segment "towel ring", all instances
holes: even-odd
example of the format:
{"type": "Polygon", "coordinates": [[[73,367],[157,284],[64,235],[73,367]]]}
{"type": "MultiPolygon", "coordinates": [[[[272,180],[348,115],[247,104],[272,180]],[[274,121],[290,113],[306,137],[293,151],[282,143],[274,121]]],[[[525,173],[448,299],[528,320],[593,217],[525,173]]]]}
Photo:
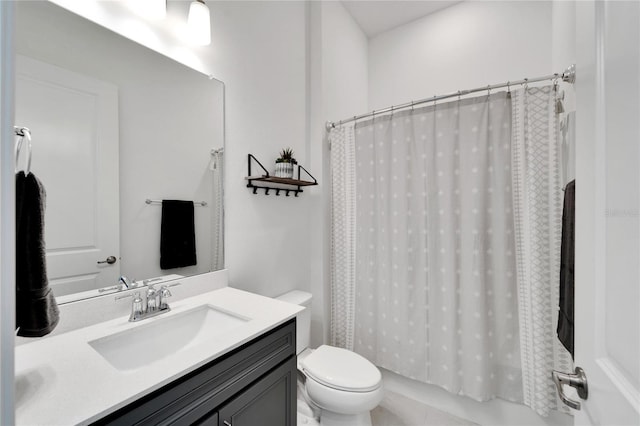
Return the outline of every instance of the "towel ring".
{"type": "Polygon", "coordinates": [[[15,157],[16,165],[15,172],[18,173],[20,169],[18,168],[20,154],[22,150],[23,146],[23,142],[26,138],[27,144],[26,142],[27,153],[26,162],[26,166],[24,171],[26,175],[30,173],[31,162],[32,156],[32,151],[31,134],[28,128],[23,127],[21,128],[14,128],[18,139],[15,144],[15,157]]]}

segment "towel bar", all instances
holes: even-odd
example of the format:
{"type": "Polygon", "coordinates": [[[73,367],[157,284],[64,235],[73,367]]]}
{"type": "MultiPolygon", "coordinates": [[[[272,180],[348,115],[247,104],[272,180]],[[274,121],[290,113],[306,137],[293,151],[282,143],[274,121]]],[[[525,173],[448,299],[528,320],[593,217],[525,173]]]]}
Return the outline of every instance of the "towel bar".
{"type": "MultiPolygon", "coordinates": [[[[157,200],[147,199],[145,200],[146,204],[162,204],[162,200],[157,200]]],[[[209,204],[205,201],[198,201],[200,202],[193,201],[194,205],[204,207],[208,205],[209,204]]]]}

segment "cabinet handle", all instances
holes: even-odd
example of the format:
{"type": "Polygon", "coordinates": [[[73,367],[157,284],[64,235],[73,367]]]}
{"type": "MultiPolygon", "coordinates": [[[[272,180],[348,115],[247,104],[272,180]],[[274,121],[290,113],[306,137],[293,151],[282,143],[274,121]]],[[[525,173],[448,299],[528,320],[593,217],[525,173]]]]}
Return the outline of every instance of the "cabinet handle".
{"type": "Polygon", "coordinates": [[[232,424],[225,420],[224,419],[223,424],[226,426],[232,426],[232,424]]]}

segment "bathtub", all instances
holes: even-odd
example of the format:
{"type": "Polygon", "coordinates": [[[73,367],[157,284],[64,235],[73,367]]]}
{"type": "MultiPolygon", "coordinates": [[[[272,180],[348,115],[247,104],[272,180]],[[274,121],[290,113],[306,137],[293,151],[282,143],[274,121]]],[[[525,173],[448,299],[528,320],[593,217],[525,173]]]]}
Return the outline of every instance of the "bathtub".
{"type": "Polygon", "coordinates": [[[514,426],[518,425],[535,426],[574,426],[573,416],[555,411],[547,417],[541,417],[526,406],[497,398],[491,401],[479,402],[469,398],[452,394],[437,386],[412,380],[385,369],[381,369],[385,389],[407,397],[455,416],[485,426],[514,426]]]}

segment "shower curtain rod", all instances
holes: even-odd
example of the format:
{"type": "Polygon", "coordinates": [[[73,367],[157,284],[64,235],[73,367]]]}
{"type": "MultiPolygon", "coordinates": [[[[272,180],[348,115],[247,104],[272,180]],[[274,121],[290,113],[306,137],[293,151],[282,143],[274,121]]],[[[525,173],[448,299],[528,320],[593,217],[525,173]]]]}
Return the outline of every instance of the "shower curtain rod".
{"type": "MultiPolygon", "coordinates": [[[[471,89],[459,91],[443,95],[436,96],[389,107],[379,110],[374,110],[370,112],[341,120],[337,123],[339,125],[384,113],[415,106],[425,103],[438,101],[449,98],[462,96],[477,92],[488,91],[500,88],[520,85],[547,80],[555,80],[560,79],[565,82],[573,84],[575,81],[575,64],[571,64],[563,73],[555,73],[550,75],[534,78],[525,78],[521,80],[492,85],[471,89]]],[[[336,126],[336,122],[328,121],[326,125],[327,132],[336,126]]]]}

